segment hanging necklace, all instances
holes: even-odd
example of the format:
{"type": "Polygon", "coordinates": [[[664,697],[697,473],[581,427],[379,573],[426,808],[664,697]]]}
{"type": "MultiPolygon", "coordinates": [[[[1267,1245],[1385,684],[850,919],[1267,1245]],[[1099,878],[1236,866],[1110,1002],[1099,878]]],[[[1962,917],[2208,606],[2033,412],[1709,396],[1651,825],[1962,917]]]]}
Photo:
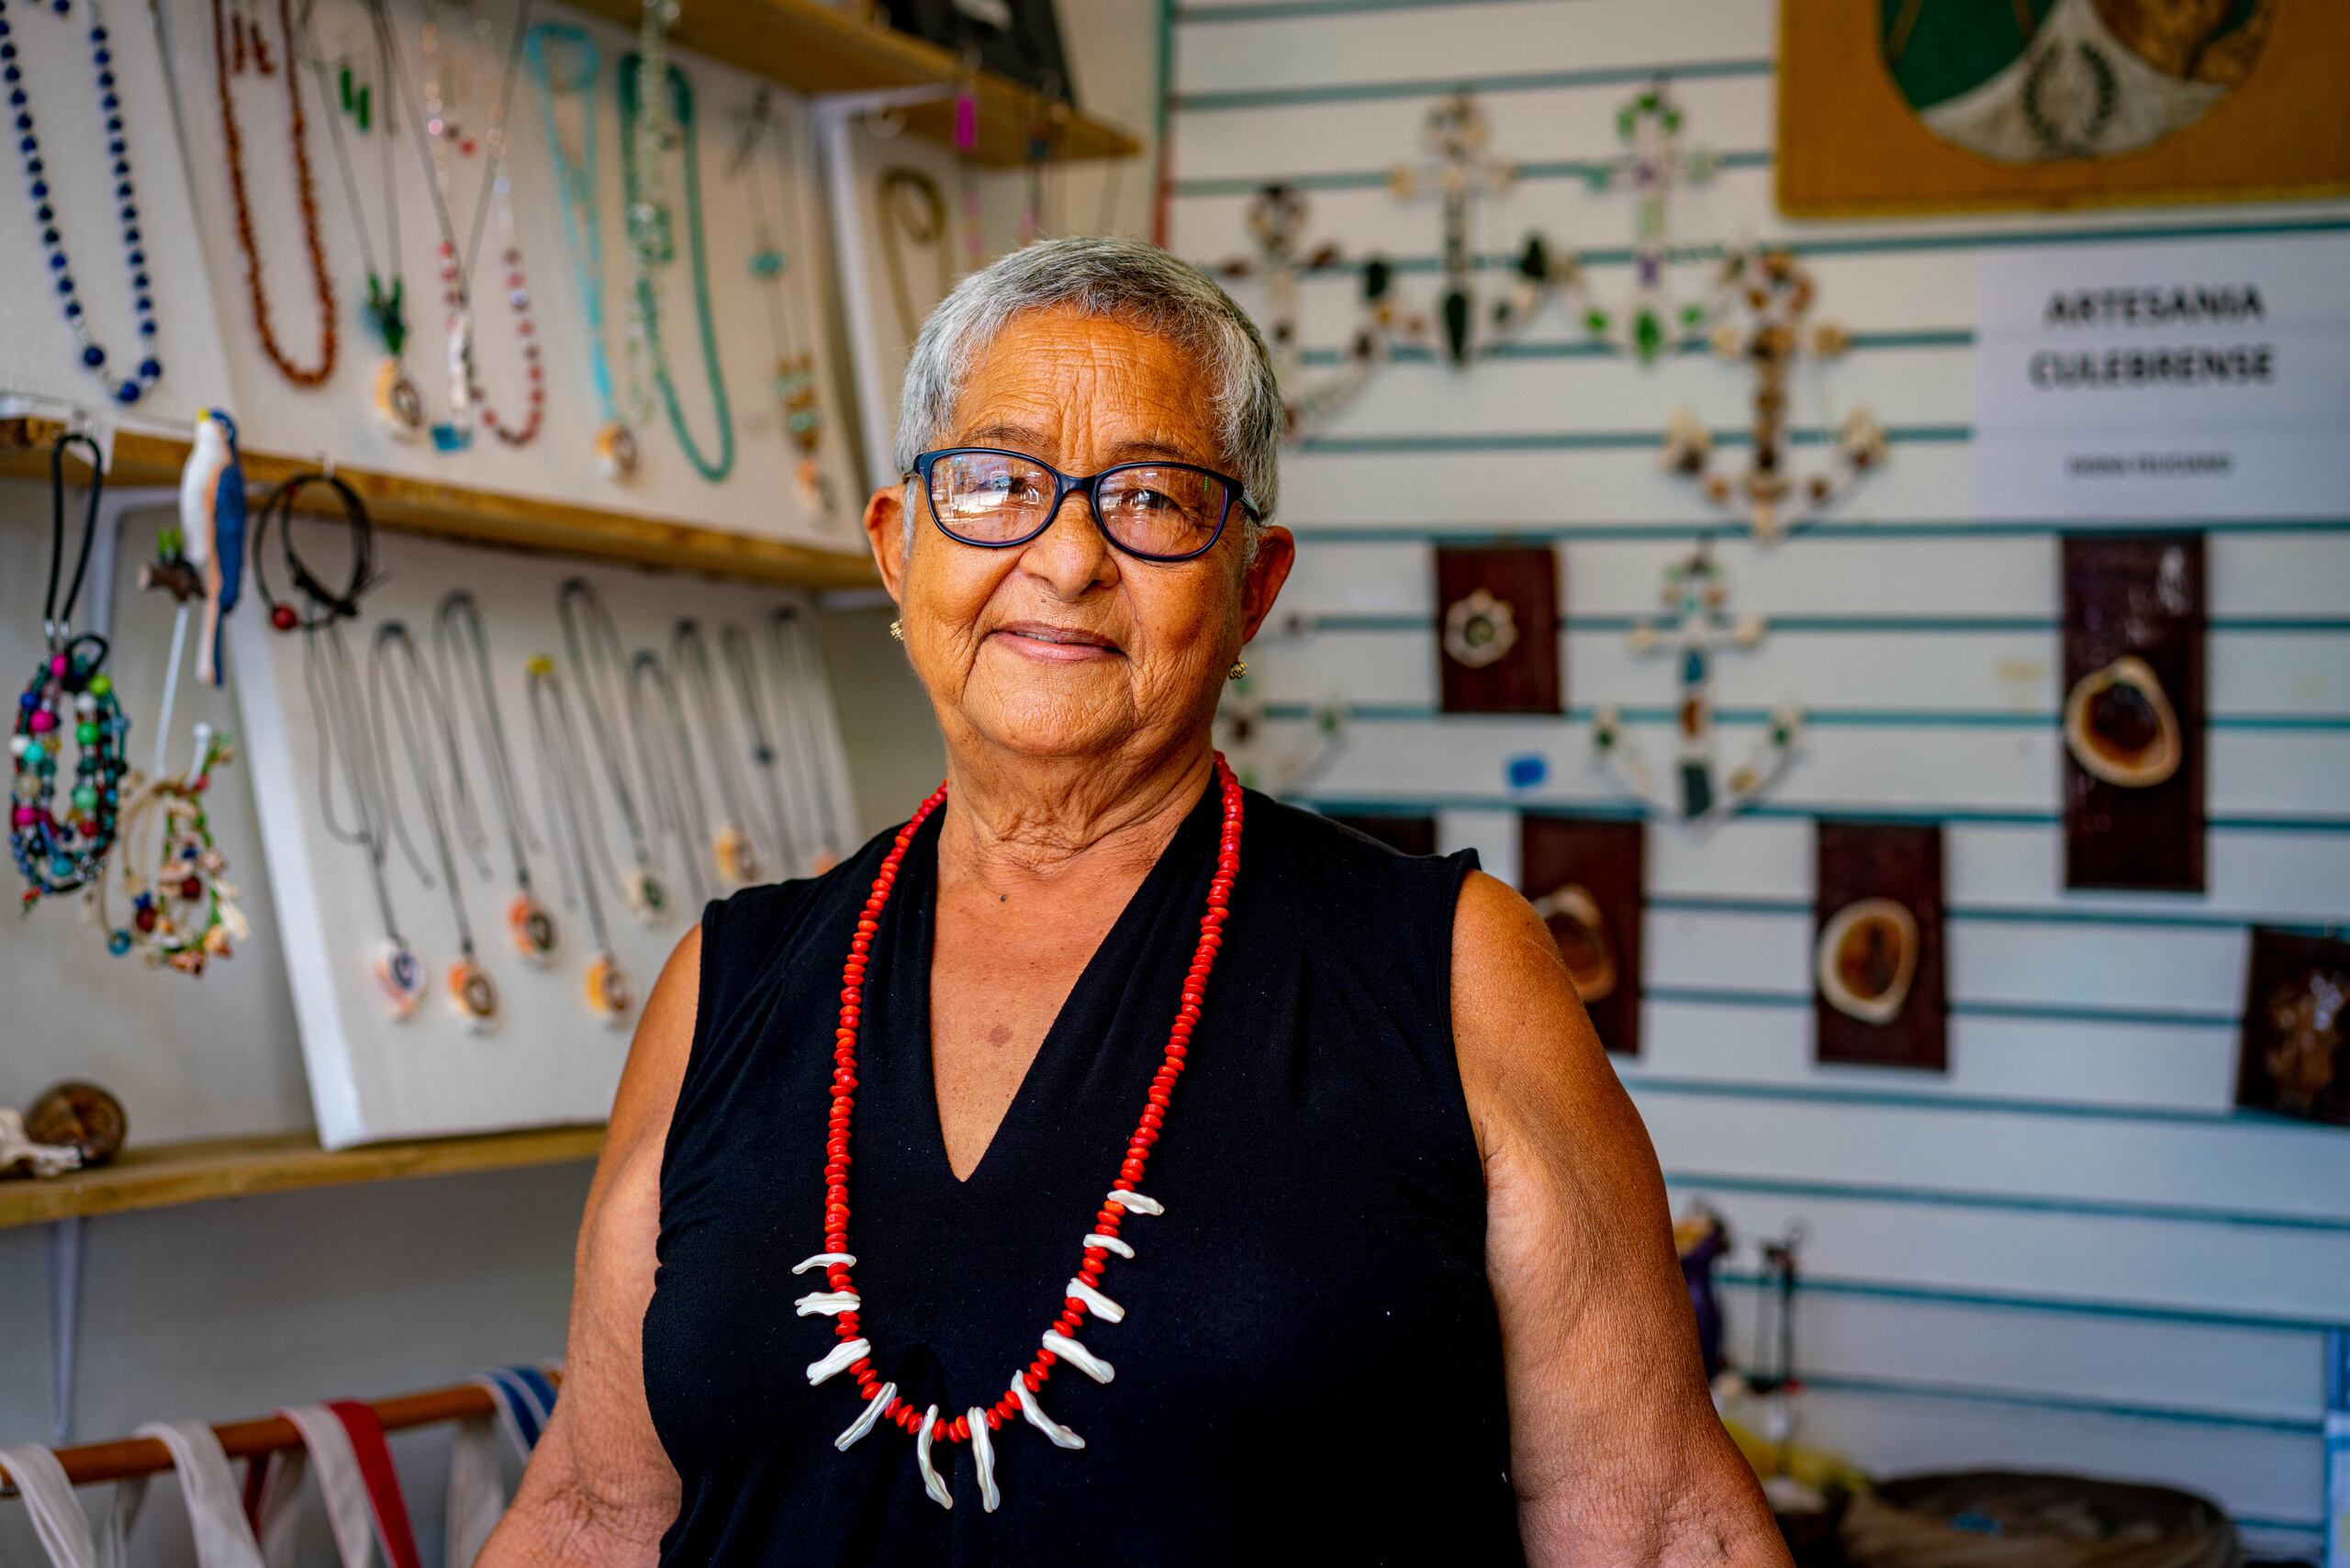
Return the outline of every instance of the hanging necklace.
{"type": "MultiPolygon", "coordinates": [[[[298,387],[317,387],[331,376],[338,355],[336,303],[321,240],[298,73],[289,68],[280,73],[263,50],[257,17],[249,28],[241,15],[234,30],[239,47],[232,50],[227,0],[211,0],[217,91],[238,242],[243,258],[249,303],[265,356],[283,377],[298,387]],[[237,118],[232,82],[251,62],[262,75],[282,75],[287,99],[289,140],[302,230],[318,310],[319,355],[314,364],[298,364],[280,343],[264,281],[263,265],[247,192],[242,134],[237,118]],[[252,49],[242,47],[250,35],[252,49]]],[[[278,27],[290,56],[295,36],[290,0],[277,0],[278,27]]]]}
{"type": "Polygon", "coordinates": [[[639,756],[644,761],[648,800],[657,833],[665,832],[676,842],[690,895],[699,905],[711,896],[704,878],[701,848],[713,841],[683,710],[658,655],[643,649],[631,661],[628,693],[629,716],[639,756]],[[667,746],[652,734],[655,714],[665,716],[669,731],[667,746]]]}
{"type": "MultiPolygon", "coordinates": [[[[446,763],[458,793],[464,789],[445,695],[436,689],[404,623],[391,620],[377,627],[368,678],[373,736],[378,758],[386,758],[391,749],[383,721],[388,709],[399,731],[400,744],[432,843],[458,942],[459,955],[447,972],[445,985],[450,1002],[467,1029],[479,1033],[494,1026],[498,1015],[498,994],[493,980],[478,962],[452,840],[451,823],[441,800],[438,772],[430,751],[430,733],[418,710],[439,716],[446,763]]],[[[386,810],[396,825],[400,822],[398,792],[386,759],[384,784],[386,810]]]]}
{"type": "Polygon", "coordinates": [[[623,179],[633,272],[632,337],[660,396],[672,431],[691,465],[708,483],[723,482],[735,461],[735,435],[722,370],[709,285],[692,88],[683,73],[666,60],[666,26],[675,6],[649,0],[640,50],[621,58],[618,73],[623,179]],[[705,455],[687,426],[662,342],[657,274],[677,258],[673,219],[665,197],[664,164],[674,146],[683,164],[687,237],[703,365],[718,429],[716,455],[705,455]],[[640,78],[667,84],[643,102],[640,78]]]}
{"type": "MultiPolygon", "coordinates": [[[[432,427],[433,442],[443,452],[469,447],[476,423],[510,447],[527,447],[543,427],[545,402],[543,375],[512,209],[510,182],[504,151],[504,129],[528,25],[528,0],[518,14],[498,90],[488,97],[481,136],[476,140],[456,118],[452,106],[459,85],[453,60],[443,59],[440,2],[435,0],[427,11],[420,36],[425,93],[421,126],[431,164],[435,213],[442,237],[436,251],[446,313],[451,387],[449,417],[432,427]],[[499,230],[506,296],[525,366],[527,411],[520,425],[506,423],[487,401],[476,363],[472,284],[486,224],[494,214],[499,230]],[[482,152],[485,165],[470,237],[460,245],[453,216],[454,161],[482,152]]],[[[476,34],[486,38],[488,23],[481,17],[476,34]]]]}
{"type": "Polygon", "coordinates": [[[359,82],[347,57],[336,64],[336,91],[330,95],[327,57],[312,43],[307,51],[321,98],[337,97],[341,112],[329,117],[330,138],[365,273],[365,313],[384,350],[372,386],[372,406],[386,432],[405,443],[423,435],[426,422],[422,394],[405,368],[404,352],[408,335],[398,186],[395,167],[398,126],[393,78],[397,59],[397,39],[386,0],[364,0],[374,56],[373,81],[359,82]],[[382,134],[376,139],[378,184],[384,210],[386,248],[379,266],[353,161],[345,138],[343,121],[349,119],[363,137],[375,131],[375,86],[383,86],[382,134]]]}
{"type": "Polygon", "coordinates": [[[185,776],[158,775],[123,811],[118,864],[130,913],[128,924],[117,925],[106,904],[104,879],[99,881],[98,922],[107,933],[108,952],[120,958],[137,949],[147,965],[200,977],[212,958],[225,958],[250,935],[250,926],[235,901],[238,890],[225,879],[226,863],[214,840],[204,802],[213,767],[230,759],[228,738],[199,723],[196,728],[196,761],[185,776]],[[154,854],[140,856],[142,829],[151,823],[155,828],[154,854]]]}
{"type": "Polygon", "coordinates": [[[564,232],[588,350],[591,380],[602,420],[594,442],[599,464],[607,477],[624,479],[634,474],[640,458],[636,437],[621,413],[607,352],[604,305],[598,120],[599,50],[588,30],[569,23],[540,23],[530,28],[524,48],[538,91],[544,134],[563,216],[564,232]],[[579,127],[576,152],[562,132],[559,99],[577,102],[579,127]],[[570,64],[559,74],[549,54],[565,50],[570,64]]]}
{"type": "Polygon", "coordinates": [[[1218,753],[1214,772],[1223,802],[1219,850],[1197,941],[1162,1059],[1117,1173],[1081,1242],[1080,1265],[1063,1289],[1060,1312],[1041,1338],[1039,1353],[1012,1376],[1007,1393],[944,1421],[935,1404],[918,1411],[872,1365],[873,1347],[861,1334],[862,1298],[854,1284],[848,1228],[850,1154],[862,1000],[870,948],[908,847],[923,823],[946,799],[943,783],[896,834],[857,920],[844,968],[826,1126],[822,1250],[794,1266],[794,1274],[822,1269],[828,1288],[797,1299],[799,1316],[832,1316],[838,1344],[806,1369],[811,1387],[846,1370],[856,1383],[865,1407],[834,1441],[844,1450],[886,1419],[914,1437],[918,1465],[927,1495],[943,1507],[952,1507],[950,1489],[931,1463],[933,1442],[971,1443],[984,1510],[993,1512],[1000,1503],[990,1434],[1023,1417],[1060,1449],[1082,1448],[1083,1438],[1047,1417],[1035,1397],[1064,1361],[1102,1384],[1112,1381],[1114,1368],[1073,1337],[1088,1316],[1116,1324],[1125,1311],[1100,1289],[1112,1254],[1132,1259],[1135,1249],[1119,1233],[1130,1215],[1159,1215],[1165,1207],[1138,1190],[1201,1015],[1207,986],[1222,941],[1239,860],[1244,810],[1241,786],[1218,753]]]}
{"type": "Polygon", "coordinates": [[[576,733],[560,678],[552,661],[543,656],[530,662],[527,683],[545,812],[551,835],[563,842],[556,846],[559,874],[567,897],[575,876],[586,904],[596,949],[585,975],[586,999],[590,1011],[610,1025],[617,1026],[632,1005],[628,979],[613,950],[587,840],[592,832],[601,848],[600,858],[609,865],[609,846],[602,846],[602,825],[595,810],[576,733]]]}
{"type": "MultiPolygon", "coordinates": [[[[761,868],[755,846],[744,825],[749,822],[747,783],[743,775],[735,740],[729,725],[706,644],[694,620],[679,620],[673,633],[672,657],[680,671],[712,759],[722,817],[708,840],[720,879],[738,887],[760,880],[761,868]]],[[[685,710],[677,709],[678,723],[684,724],[685,710]]]]}
{"type": "Polygon", "coordinates": [[[823,723],[816,706],[825,677],[816,650],[798,607],[786,605],[775,610],[768,621],[769,652],[777,670],[778,699],[785,716],[784,736],[807,787],[800,792],[808,804],[811,820],[802,843],[811,847],[810,873],[819,873],[835,864],[840,855],[823,723]]]}
{"type": "Polygon", "coordinates": [[[103,489],[102,454],[91,437],[74,431],[58,437],[51,444],[52,540],[43,617],[45,651],[17,705],[10,745],[13,762],[11,842],[13,857],[26,883],[21,907],[28,912],[44,896],[57,896],[100,881],[116,834],[129,724],[103,667],[108,654],[107,640],[94,633],[73,634],[70,621],[88,568],[103,489]],[[73,446],[84,448],[91,471],[82,537],[71,581],[61,603],[57,588],[65,554],[64,455],[73,446]],[[50,808],[69,722],[76,751],[74,778],[63,815],[50,808]]]}
{"type": "MultiPolygon", "coordinates": [[[[119,406],[135,405],[160,379],[163,367],[153,353],[159,332],[110,39],[96,0],[84,0],[89,25],[87,30],[130,289],[140,355],[134,373],[127,376],[111,368],[106,349],[94,337],[60,230],[53,183],[28,105],[24,67],[5,0],[0,0],[0,85],[6,93],[10,118],[50,277],[66,325],[79,344],[79,360],[119,406]]],[[[68,6],[53,6],[62,17],[68,6]]]]}
{"type": "MultiPolygon", "coordinates": [[[[763,90],[756,99],[733,161],[734,171],[747,196],[753,231],[749,271],[761,288],[774,353],[774,387],[788,435],[799,454],[794,473],[804,506],[821,518],[830,519],[834,506],[832,487],[819,462],[823,423],[812,354],[795,346],[789,291],[784,283],[789,261],[775,238],[757,154],[770,124],[777,142],[777,161],[786,174],[794,168],[783,118],[774,113],[771,95],[763,90]]],[[[789,185],[778,210],[789,210],[789,185]]]]}
{"type": "Polygon", "coordinates": [[[768,811],[771,837],[786,868],[800,864],[792,826],[784,801],[777,751],[767,722],[763,684],[749,636],[740,626],[731,622],[721,628],[720,653],[728,669],[742,724],[751,742],[750,757],[762,780],[768,811]]]}
{"type": "Polygon", "coordinates": [[[506,911],[508,929],[518,956],[534,968],[548,965],[558,948],[558,929],[551,913],[534,894],[529,859],[530,848],[541,848],[525,813],[497,694],[477,602],[469,591],[456,589],[442,599],[435,616],[435,653],[441,688],[452,703],[469,710],[478,746],[484,756],[504,830],[517,890],[506,911]]]}
{"type": "Polygon", "coordinates": [[[878,222],[882,252],[903,341],[912,342],[923,319],[911,292],[901,244],[934,249],[937,271],[937,297],[942,297],[953,287],[953,268],[946,236],[946,201],[935,181],[921,170],[899,165],[883,171],[878,185],[878,222]]]}
{"type": "MultiPolygon", "coordinates": [[[[617,724],[625,686],[627,660],[616,625],[601,595],[585,579],[574,578],[563,584],[558,596],[558,616],[566,653],[578,683],[580,703],[630,841],[635,862],[621,883],[631,912],[650,925],[666,918],[671,900],[667,886],[655,871],[649,838],[632,788],[617,724]]],[[[637,758],[640,770],[646,768],[643,755],[637,758]]]]}
{"type": "MultiPolygon", "coordinates": [[[[346,483],[330,473],[308,471],[290,476],[268,495],[256,519],[252,556],[255,588],[269,610],[273,628],[303,635],[305,683],[319,747],[318,766],[320,813],[330,837],[363,849],[383,932],[368,965],[380,1001],[395,1023],[412,1017],[423,996],[427,981],[421,961],[402,936],[386,874],[390,840],[382,781],[386,775],[366,715],[364,693],[342,632],[342,622],[358,618],[360,598],[375,582],[372,526],[361,498],[346,483]],[[331,491],[345,522],[350,543],[349,572],[341,588],[330,586],[297,550],[292,532],[303,492],[319,484],[331,491]],[[263,543],[273,522],[278,527],[282,561],[304,608],[275,599],[268,580],[263,543]],[[337,809],[333,781],[340,771],[349,803],[349,817],[337,809]]],[[[421,880],[431,881],[411,845],[402,844],[421,880]]]]}

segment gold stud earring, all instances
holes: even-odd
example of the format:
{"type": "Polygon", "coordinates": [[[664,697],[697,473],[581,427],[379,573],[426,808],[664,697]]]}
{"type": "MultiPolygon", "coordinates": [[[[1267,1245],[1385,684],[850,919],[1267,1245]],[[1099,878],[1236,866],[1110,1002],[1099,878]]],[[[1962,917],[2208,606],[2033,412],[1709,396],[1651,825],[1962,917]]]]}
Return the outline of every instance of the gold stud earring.
{"type": "Polygon", "coordinates": [[[1227,679],[1237,681],[1244,678],[1248,671],[1248,664],[1245,659],[1236,660],[1228,672],[1227,679]]]}
{"type": "Polygon", "coordinates": [[[904,631],[902,619],[894,619],[889,623],[888,632],[891,638],[901,643],[904,641],[904,631]]]}

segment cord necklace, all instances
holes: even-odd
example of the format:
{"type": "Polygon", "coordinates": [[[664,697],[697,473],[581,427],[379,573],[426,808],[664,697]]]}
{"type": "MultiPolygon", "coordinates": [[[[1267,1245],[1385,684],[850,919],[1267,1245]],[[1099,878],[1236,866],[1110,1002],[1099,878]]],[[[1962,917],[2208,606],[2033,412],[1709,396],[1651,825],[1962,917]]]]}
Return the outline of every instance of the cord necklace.
{"type": "MultiPolygon", "coordinates": [[[[496,984],[478,961],[453,841],[451,812],[442,807],[439,771],[431,754],[431,727],[423,721],[425,713],[439,717],[443,756],[454,793],[462,797],[464,787],[445,693],[439,690],[419,655],[414,642],[404,622],[390,620],[378,626],[374,641],[369,676],[371,734],[378,757],[386,759],[384,807],[398,832],[404,834],[397,778],[387,764],[391,748],[384,720],[388,710],[399,733],[400,747],[432,842],[458,944],[458,956],[445,974],[445,994],[466,1029],[478,1033],[494,1027],[498,1016],[499,1000],[496,984]]],[[[428,890],[434,885],[429,873],[422,878],[428,890]]]]}
{"type": "MultiPolygon", "coordinates": [[[[669,890],[655,870],[650,840],[631,782],[618,722],[625,697],[627,657],[608,605],[591,583],[575,577],[563,584],[558,595],[558,618],[567,657],[578,684],[579,704],[630,842],[634,863],[620,882],[629,909],[643,923],[655,925],[666,918],[671,900],[669,890]]],[[[636,758],[639,773],[650,773],[642,753],[636,758]]]]}
{"type": "Polygon", "coordinates": [[[750,741],[750,759],[760,776],[768,811],[770,834],[785,869],[799,866],[802,860],[796,846],[794,830],[783,795],[778,756],[767,720],[766,698],[756,655],[748,634],[738,625],[730,622],[720,629],[720,652],[729,672],[742,725],[750,741]]]}
{"type": "Polygon", "coordinates": [[[436,664],[442,690],[470,713],[476,743],[484,757],[504,831],[516,890],[507,908],[507,927],[514,947],[524,962],[537,968],[550,964],[557,950],[560,934],[552,913],[536,896],[532,878],[529,851],[544,848],[527,817],[492,674],[488,648],[477,602],[469,591],[459,589],[446,595],[436,610],[434,636],[436,664]]]}
{"type": "Polygon", "coordinates": [[[559,877],[567,902],[575,878],[585,902],[596,947],[585,976],[586,1002],[591,1013],[616,1028],[632,1005],[628,979],[614,953],[588,842],[592,833],[607,866],[610,860],[564,688],[553,661],[542,655],[531,661],[526,680],[549,835],[555,839],[559,877]]]}
{"type": "MultiPolygon", "coordinates": [[[[729,724],[707,645],[696,621],[680,619],[673,631],[672,659],[679,670],[711,759],[722,816],[707,840],[721,881],[740,887],[760,880],[762,868],[755,844],[747,832],[749,790],[743,773],[739,745],[729,724]]],[[[687,710],[677,709],[677,722],[684,726],[687,710]]]]}
{"type": "Polygon", "coordinates": [[[682,705],[657,653],[641,649],[631,662],[628,696],[631,726],[646,767],[647,784],[657,828],[666,830],[677,845],[690,896],[699,904],[711,897],[700,851],[713,840],[682,705]],[[667,745],[652,734],[655,714],[665,716],[668,728],[667,745]]]}

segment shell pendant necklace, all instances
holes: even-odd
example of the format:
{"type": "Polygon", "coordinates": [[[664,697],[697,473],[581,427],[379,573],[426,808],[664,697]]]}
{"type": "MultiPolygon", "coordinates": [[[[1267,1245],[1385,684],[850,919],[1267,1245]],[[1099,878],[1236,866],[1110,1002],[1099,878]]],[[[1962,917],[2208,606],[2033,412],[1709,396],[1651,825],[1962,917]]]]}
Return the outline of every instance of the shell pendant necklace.
{"type": "Polygon", "coordinates": [[[1041,1336],[1039,1350],[995,1402],[943,1420],[935,1403],[918,1412],[873,1365],[872,1346],[861,1334],[862,1301],[852,1274],[856,1260],[849,1250],[848,1170],[862,995],[872,944],[903,857],[916,833],[946,797],[943,783],[895,835],[857,919],[844,968],[826,1126],[823,1215],[824,1249],[795,1265],[794,1274],[822,1270],[827,1288],[797,1299],[797,1315],[833,1316],[837,1344],[806,1369],[811,1387],[846,1371],[856,1381],[864,1408],[834,1442],[843,1451],[886,1420],[912,1437],[925,1493],[943,1508],[953,1506],[950,1489],[931,1461],[934,1443],[971,1444],[983,1508],[992,1513],[1000,1505],[991,1434],[1023,1418],[1061,1449],[1081,1449],[1083,1438],[1047,1417],[1035,1397],[1063,1361],[1102,1384],[1112,1381],[1115,1369],[1074,1337],[1088,1316],[1115,1325],[1125,1311],[1101,1288],[1111,1257],[1132,1260],[1136,1249],[1119,1235],[1129,1216],[1161,1215],[1164,1206],[1138,1190],[1202,1013],[1206,985],[1223,940],[1231,890],[1237,874],[1244,808],[1241,786],[1219,752],[1213,761],[1222,803],[1219,849],[1195,947],[1162,1058],[1115,1177],[1082,1240],[1080,1267],[1065,1287],[1059,1314],[1041,1336]]]}

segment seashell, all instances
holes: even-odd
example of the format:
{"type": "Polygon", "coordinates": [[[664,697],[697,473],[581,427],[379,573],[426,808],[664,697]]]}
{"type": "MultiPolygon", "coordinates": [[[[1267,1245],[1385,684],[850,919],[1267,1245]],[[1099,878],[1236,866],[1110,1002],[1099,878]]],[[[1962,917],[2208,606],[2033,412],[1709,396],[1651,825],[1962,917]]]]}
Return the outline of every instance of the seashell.
{"type": "Polygon", "coordinates": [[[1156,1200],[1136,1191],[1121,1188],[1113,1188],[1107,1193],[1106,1201],[1130,1212],[1150,1215],[1158,1215],[1165,1213],[1164,1206],[1156,1200]]]}
{"type": "Polygon", "coordinates": [[[525,963],[536,968],[551,964],[558,946],[558,930],[551,912],[531,893],[521,890],[509,902],[507,913],[508,930],[516,951],[525,963]]]}
{"type": "Polygon", "coordinates": [[[1442,643],[1447,655],[1467,668],[1489,667],[1508,655],[1519,639],[1513,605],[1480,587],[1447,606],[1442,643]]]}
{"type": "Polygon", "coordinates": [[[934,1404],[926,1408],[916,1437],[916,1449],[918,1466],[926,1494],[943,1508],[952,1508],[951,1491],[934,1468],[931,1458],[933,1436],[938,1418],[938,1407],[934,1404]]]}
{"type": "Polygon", "coordinates": [[[987,1410],[974,1406],[966,1414],[975,1462],[976,1476],[982,1498],[983,1511],[994,1512],[1000,1505],[1001,1495],[994,1479],[994,1458],[987,1410]]]}
{"type": "Polygon", "coordinates": [[[867,1403],[856,1420],[834,1439],[835,1450],[844,1451],[869,1432],[878,1421],[885,1409],[897,1394],[897,1384],[886,1382],[867,1403]]]}
{"type": "Polygon", "coordinates": [[[468,958],[461,958],[451,965],[444,983],[451,1004],[469,1032],[484,1032],[497,1022],[499,1001],[495,982],[487,971],[468,958]]]}
{"type": "Polygon", "coordinates": [[[2183,745],[2177,716],[2154,670],[2136,655],[2124,655],[2077,680],[2067,696],[2063,729],[2067,748],[2081,767],[2098,779],[2123,788],[2149,788],[2173,778],[2183,761],[2183,745]]]}
{"type": "Polygon", "coordinates": [[[31,1103],[23,1118],[25,1134],[38,1144],[69,1146],[79,1152],[84,1167],[105,1164],[118,1153],[127,1140],[127,1115],[118,1099],[104,1087],[84,1081],[64,1081],[50,1087],[31,1103]]]}
{"type": "Polygon", "coordinates": [[[1021,1374],[1015,1373],[1010,1382],[1010,1390],[1019,1404],[1024,1417],[1058,1447],[1072,1450],[1081,1449],[1086,1446],[1083,1439],[1069,1428],[1055,1422],[1046,1415],[1021,1374]]]}
{"type": "Polygon", "coordinates": [[[1888,898],[1869,898],[1853,902],[1835,913],[1822,927],[1816,948],[1815,972],[1821,997],[1837,1011],[1863,1022],[1880,1025],[1892,1023],[1902,1012],[1914,981],[1921,939],[1917,920],[1908,906],[1888,898]]]}
{"type": "Polygon", "coordinates": [[[842,1252],[822,1252],[800,1261],[792,1268],[791,1272],[796,1276],[820,1268],[826,1269],[835,1265],[854,1267],[856,1261],[854,1255],[842,1252]]]}
{"type": "Polygon", "coordinates": [[[858,1338],[838,1343],[825,1357],[809,1364],[805,1371],[811,1386],[819,1384],[870,1354],[871,1347],[866,1339],[858,1338]]]}
{"type": "Polygon", "coordinates": [[[1581,884],[1567,883],[1535,902],[1533,907],[1549,928],[1582,1001],[1588,1005],[1612,995],[1618,982],[1617,968],[1602,913],[1590,891],[1581,884]]]}
{"type": "Polygon", "coordinates": [[[1122,1322],[1125,1313],[1124,1308],[1080,1277],[1071,1277],[1065,1289],[1065,1296],[1080,1301],[1092,1316],[1113,1323],[1122,1322]]]}
{"type": "Polygon", "coordinates": [[[1042,1347],[1062,1360],[1066,1361],[1097,1383],[1106,1384],[1114,1378],[1114,1368],[1078,1341],[1055,1330],[1047,1330],[1041,1338],[1042,1347]]]}

